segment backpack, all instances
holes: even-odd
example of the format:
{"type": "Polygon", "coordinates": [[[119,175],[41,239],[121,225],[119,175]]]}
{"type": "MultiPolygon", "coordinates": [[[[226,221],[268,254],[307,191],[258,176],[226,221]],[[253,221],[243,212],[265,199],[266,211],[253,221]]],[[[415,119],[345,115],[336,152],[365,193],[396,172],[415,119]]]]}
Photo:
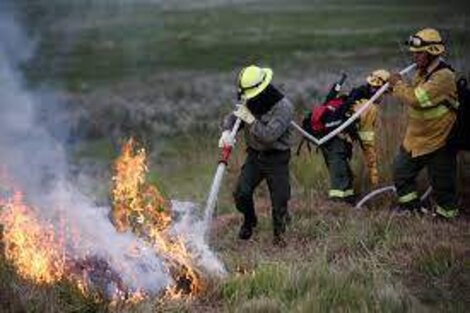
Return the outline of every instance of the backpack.
{"type": "Polygon", "coordinates": [[[470,151],[470,89],[468,85],[468,81],[462,77],[456,82],[457,86],[458,99],[459,103],[459,107],[457,110],[457,118],[448,140],[450,145],[458,150],[470,151]]]}
{"type": "MultiPolygon", "coordinates": [[[[304,130],[316,137],[323,137],[345,122],[350,116],[351,112],[351,108],[355,101],[364,97],[364,93],[367,92],[364,86],[354,89],[347,95],[340,95],[328,100],[324,103],[320,105],[313,105],[310,111],[306,113],[302,123],[304,130]]],[[[344,131],[354,140],[358,139],[357,126],[355,122],[350,125],[344,131]]]]}
{"type": "MultiPolygon", "coordinates": [[[[450,147],[454,148],[458,151],[462,150],[465,151],[470,151],[470,136],[469,138],[470,130],[470,90],[467,79],[462,77],[456,81],[457,91],[459,105],[458,109],[451,107],[449,108],[456,111],[457,116],[456,121],[447,139],[447,142],[450,147]]],[[[446,68],[454,72],[456,71],[449,65],[442,60],[437,67],[425,77],[425,82],[436,72],[442,69],[446,68]]]]}
{"type": "Polygon", "coordinates": [[[313,106],[310,116],[310,125],[311,131],[313,135],[322,136],[327,134],[334,129],[340,125],[347,119],[344,108],[345,102],[344,98],[337,97],[329,100],[321,105],[313,106]]]}

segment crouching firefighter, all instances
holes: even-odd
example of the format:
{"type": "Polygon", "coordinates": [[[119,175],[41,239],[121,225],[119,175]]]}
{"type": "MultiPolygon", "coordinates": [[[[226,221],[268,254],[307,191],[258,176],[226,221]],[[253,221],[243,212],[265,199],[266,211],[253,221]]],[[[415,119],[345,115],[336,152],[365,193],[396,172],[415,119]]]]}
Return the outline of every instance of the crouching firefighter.
{"type": "Polygon", "coordinates": [[[288,216],[288,202],[290,198],[289,166],[293,137],[293,133],[290,126],[294,112],[292,103],[271,83],[273,73],[271,69],[251,65],[241,70],[238,76],[237,83],[239,100],[245,100],[246,105],[238,105],[236,110],[224,118],[222,126],[224,130],[219,141],[219,146],[230,145],[229,138],[230,130],[238,117],[243,121],[244,136],[247,146],[247,154],[239,176],[234,195],[236,207],[243,215],[244,219],[239,232],[239,239],[248,240],[252,235],[253,229],[257,224],[253,196],[256,187],[265,179],[269,190],[272,207],[272,218],[274,238],[273,243],[277,245],[285,245],[284,235],[288,216]]]}
{"type": "Polygon", "coordinates": [[[417,71],[410,84],[405,82],[399,74],[395,73],[391,75],[390,80],[393,95],[407,106],[408,122],[403,143],[394,161],[394,182],[399,198],[398,212],[418,211],[422,209],[415,186],[415,180],[422,168],[427,168],[428,175],[432,186],[434,199],[437,205],[436,210],[438,216],[449,219],[458,216],[456,189],[456,150],[447,144],[447,140],[455,122],[457,109],[459,105],[454,73],[450,66],[445,63],[441,57],[445,50],[444,44],[438,30],[426,28],[411,36],[407,42],[412,55],[413,60],[417,65],[417,71]]]}

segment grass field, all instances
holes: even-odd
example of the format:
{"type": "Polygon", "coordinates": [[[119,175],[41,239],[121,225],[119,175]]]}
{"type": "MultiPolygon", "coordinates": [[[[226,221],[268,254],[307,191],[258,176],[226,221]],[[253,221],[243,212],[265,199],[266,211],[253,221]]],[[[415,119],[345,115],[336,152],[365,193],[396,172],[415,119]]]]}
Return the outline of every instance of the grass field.
{"type": "MultiPolygon", "coordinates": [[[[69,88],[76,89],[85,83],[92,88],[98,83],[111,83],[132,77],[144,77],[166,70],[196,70],[204,72],[222,71],[227,72],[251,62],[261,62],[277,68],[298,69],[307,66],[324,68],[334,67],[336,63],[352,65],[364,58],[380,62],[401,59],[398,43],[402,43],[410,32],[427,25],[439,28],[450,36],[449,43],[456,48],[450,55],[461,57],[461,44],[468,50],[468,42],[464,39],[468,32],[468,17],[460,9],[462,3],[423,2],[351,1],[291,1],[287,4],[270,0],[238,4],[234,2],[210,7],[177,5],[165,7],[140,3],[133,5],[99,5],[100,1],[91,1],[82,5],[80,14],[76,14],[80,6],[71,13],[53,17],[50,23],[45,23],[39,43],[37,57],[28,67],[31,76],[43,81],[46,77],[65,83],[69,88]]],[[[29,20],[42,13],[40,2],[25,8],[29,20]]],[[[54,12],[66,11],[68,6],[61,1],[54,1],[60,3],[54,12]]]]}
{"type": "MultiPolygon", "coordinates": [[[[82,187],[106,203],[109,191],[111,162],[118,152],[118,142],[128,135],[138,135],[150,149],[150,178],[169,198],[204,203],[218,159],[218,123],[234,102],[234,76],[242,66],[253,63],[273,66],[275,73],[275,82],[293,99],[300,117],[303,108],[322,97],[332,81],[344,70],[350,75],[346,88],[360,83],[369,71],[378,67],[397,69],[408,63],[408,55],[398,46],[409,34],[424,26],[438,27],[448,38],[449,58],[461,73],[469,72],[470,20],[463,1],[372,1],[268,0],[224,1],[220,0],[122,1],[112,4],[107,1],[17,0],[18,15],[37,45],[33,58],[20,66],[31,88],[56,89],[66,109],[54,113],[55,118],[74,119],[78,112],[83,120],[77,126],[86,129],[70,151],[72,163],[78,170],[93,175],[95,181],[82,187]]],[[[60,284],[49,287],[36,286],[20,278],[4,257],[0,256],[0,312],[357,312],[466,312],[470,306],[470,223],[467,216],[453,222],[437,221],[429,216],[402,218],[389,214],[390,197],[381,198],[362,210],[329,202],[325,196],[328,180],[321,154],[304,152],[293,158],[291,169],[293,196],[290,204],[293,218],[287,233],[288,246],[284,249],[273,247],[268,193],[264,185],[257,193],[257,211],[261,221],[252,241],[242,242],[236,239],[239,221],[231,196],[243,157],[244,142],[239,140],[228,168],[217,206],[210,243],[225,264],[229,273],[226,279],[212,281],[196,299],[162,303],[157,299],[149,299],[134,305],[113,307],[92,297],[83,297],[72,285],[60,284]]],[[[392,157],[400,143],[402,109],[388,98],[380,114],[379,140],[381,184],[390,185],[392,157]]],[[[369,190],[358,147],[352,164],[356,174],[355,187],[361,194],[369,190]]]]}

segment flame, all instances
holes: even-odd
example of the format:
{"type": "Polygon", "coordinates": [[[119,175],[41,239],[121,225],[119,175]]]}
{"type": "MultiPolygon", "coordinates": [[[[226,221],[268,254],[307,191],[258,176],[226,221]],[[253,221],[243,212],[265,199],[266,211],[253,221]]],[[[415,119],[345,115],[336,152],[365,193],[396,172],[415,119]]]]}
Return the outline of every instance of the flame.
{"type": "MultiPolygon", "coordinates": [[[[75,248],[80,245],[80,233],[75,224],[67,224],[60,218],[53,223],[40,218],[37,209],[27,205],[13,181],[9,180],[5,170],[0,165],[0,187],[5,188],[0,190],[0,223],[3,227],[2,239],[5,257],[13,266],[21,277],[39,285],[49,285],[64,280],[71,282],[86,296],[96,296],[96,288],[104,290],[112,284],[114,291],[103,296],[110,299],[111,303],[123,301],[133,303],[141,301],[148,296],[141,290],[127,290],[117,269],[112,268],[106,260],[89,253],[79,256],[74,255],[75,248]]],[[[114,163],[114,172],[112,188],[112,198],[111,219],[118,231],[131,231],[144,240],[166,264],[174,281],[165,291],[163,298],[175,299],[185,296],[191,297],[202,289],[202,283],[183,239],[171,232],[172,218],[170,212],[170,204],[156,187],[146,182],[147,167],[145,149],[137,149],[134,141],[131,139],[123,145],[121,153],[114,163]]],[[[131,245],[126,252],[127,257],[139,259],[139,248],[131,245]]]]}
{"type": "Polygon", "coordinates": [[[121,155],[115,160],[114,167],[113,188],[112,192],[113,198],[112,216],[117,229],[121,231],[130,229],[148,241],[154,248],[158,255],[162,256],[170,271],[176,283],[167,288],[166,296],[170,298],[177,298],[186,294],[192,296],[201,290],[199,275],[194,268],[191,257],[186,248],[183,239],[170,233],[170,226],[172,221],[170,213],[170,205],[155,186],[148,184],[145,179],[148,171],[146,164],[146,153],[144,148],[137,148],[134,140],[130,139],[122,147],[121,155]]]}
{"type": "Polygon", "coordinates": [[[0,219],[4,225],[3,238],[5,253],[6,258],[13,264],[21,277],[39,284],[50,284],[59,281],[64,276],[65,260],[61,240],[50,226],[42,225],[38,220],[32,208],[23,204],[22,195],[20,192],[15,192],[10,200],[3,200],[3,209],[0,213],[0,219]]]}
{"type": "Polygon", "coordinates": [[[159,231],[167,228],[171,222],[171,218],[168,213],[168,209],[169,205],[158,190],[152,185],[146,184],[145,179],[145,175],[148,171],[146,164],[146,154],[144,149],[134,149],[134,143],[133,139],[129,139],[122,147],[121,155],[114,161],[114,170],[112,195],[113,199],[112,215],[116,228],[120,231],[126,231],[132,223],[134,230],[141,228],[136,225],[144,222],[152,222],[159,231]]]}

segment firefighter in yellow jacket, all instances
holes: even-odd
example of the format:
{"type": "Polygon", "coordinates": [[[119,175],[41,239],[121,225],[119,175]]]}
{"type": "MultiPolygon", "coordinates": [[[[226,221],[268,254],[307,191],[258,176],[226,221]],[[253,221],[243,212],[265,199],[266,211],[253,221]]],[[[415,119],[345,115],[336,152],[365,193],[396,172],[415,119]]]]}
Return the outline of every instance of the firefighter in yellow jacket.
{"type": "Polygon", "coordinates": [[[456,109],[458,108],[457,91],[454,72],[444,61],[441,57],[445,51],[445,47],[438,30],[426,28],[411,36],[407,43],[417,66],[417,71],[411,83],[404,82],[400,74],[393,73],[389,80],[392,90],[392,95],[398,99],[407,106],[408,116],[408,122],[403,143],[395,159],[394,166],[394,182],[399,198],[399,212],[418,211],[422,209],[415,187],[415,179],[423,168],[427,168],[428,174],[433,190],[434,199],[437,205],[436,210],[437,215],[444,218],[452,218],[458,216],[458,210],[456,204],[456,151],[447,145],[447,139],[456,119],[456,109]]]}
{"type": "MultiPolygon", "coordinates": [[[[372,186],[377,186],[379,182],[379,177],[377,163],[377,153],[375,139],[375,132],[377,116],[378,113],[377,104],[381,101],[380,97],[376,102],[370,105],[362,114],[357,125],[357,129],[363,152],[364,161],[368,170],[369,180],[372,186]]],[[[381,87],[387,82],[390,75],[388,71],[381,69],[372,72],[366,79],[369,91],[367,95],[358,96],[359,99],[354,104],[352,108],[354,112],[358,111],[370,98],[381,87]]]]}

